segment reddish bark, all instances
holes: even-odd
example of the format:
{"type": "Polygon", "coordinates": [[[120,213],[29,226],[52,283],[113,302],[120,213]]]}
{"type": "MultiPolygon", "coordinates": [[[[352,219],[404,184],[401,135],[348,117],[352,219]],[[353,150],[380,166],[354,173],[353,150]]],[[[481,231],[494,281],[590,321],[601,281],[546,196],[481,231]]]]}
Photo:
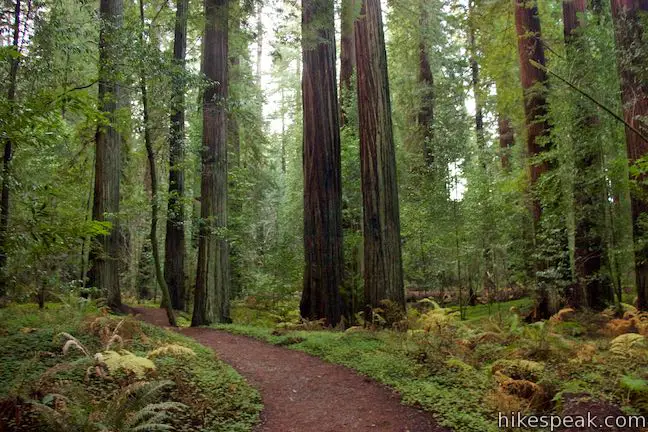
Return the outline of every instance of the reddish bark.
{"type": "Polygon", "coordinates": [[[185,90],[185,66],[187,27],[188,0],[177,0],[173,56],[175,65],[179,70],[179,74],[172,80],[174,109],[171,116],[169,147],[169,192],[166,229],[164,277],[169,288],[172,307],[179,310],[185,310],[185,259],[186,249],[184,225],[185,225],[184,199],[184,168],[185,100],[184,96],[185,90]]]}
{"type": "Polygon", "coordinates": [[[205,0],[205,24],[202,69],[210,84],[205,89],[203,95],[203,137],[201,187],[201,219],[197,273],[192,321],[192,326],[206,325],[215,322],[229,322],[229,297],[230,293],[229,250],[225,232],[227,225],[227,131],[226,106],[228,91],[228,0],[205,0]]]}
{"type": "Polygon", "coordinates": [[[303,118],[304,218],[304,247],[305,261],[304,282],[300,308],[301,316],[310,319],[325,319],[328,325],[334,326],[339,322],[341,315],[340,287],[342,283],[344,265],[342,227],[341,156],[339,126],[339,111],[336,87],[334,9],[333,0],[302,0],[302,36],[303,70],[302,84],[303,118]]]}
{"type": "Polygon", "coordinates": [[[355,24],[356,59],[357,67],[357,88],[360,134],[361,175],[363,199],[364,235],[364,278],[365,304],[376,307],[382,299],[389,299],[404,309],[405,305],[401,251],[399,210],[395,152],[392,125],[387,66],[380,0],[363,0],[359,17],[355,24]]]}
{"type": "MultiPolygon", "coordinates": [[[[596,127],[600,121],[590,106],[577,102],[577,112],[573,129],[581,135],[581,139],[575,140],[574,147],[576,156],[575,165],[576,172],[573,191],[576,222],[575,231],[575,256],[576,284],[567,291],[567,301],[573,307],[589,306],[595,309],[604,309],[612,298],[612,291],[601,273],[603,262],[603,239],[600,233],[604,228],[602,223],[603,205],[602,201],[606,195],[606,187],[601,171],[600,152],[594,146],[596,142],[596,127]]],[[[563,0],[564,39],[567,46],[567,54],[574,67],[574,71],[582,77],[587,66],[583,57],[585,47],[581,46],[579,34],[587,8],[587,0],[563,0]]]]}
{"type": "Polygon", "coordinates": [[[424,158],[427,166],[432,167],[434,160],[434,156],[430,142],[433,135],[432,131],[434,116],[434,100],[433,77],[425,43],[422,40],[419,44],[419,65],[418,82],[422,89],[419,110],[417,114],[417,123],[422,132],[421,138],[423,145],[424,158]]]}
{"type": "MultiPolygon", "coordinates": [[[[527,153],[530,158],[534,158],[542,153],[544,149],[541,142],[549,133],[549,125],[546,119],[547,112],[546,101],[546,88],[547,76],[544,70],[533,65],[532,61],[544,66],[545,62],[544,49],[541,39],[541,27],[538,15],[537,5],[532,1],[530,7],[525,0],[516,0],[515,16],[518,39],[518,48],[520,64],[520,75],[524,96],[525,121],[527,129],[527,153]]],[[[534,162],[530,163],[530,177],[532,187],[536,184],[540,176],[548,170],[548,162],[534,162]]],[[[533,199],[533,218],[536,223],[541,219],[541,204],[538,198],[533,199]]]]}
{"type": "Polygon", "coordinates": [[[514,130],[509,119],[500,115],[498,118],[498,127],[500,150],[500,157],[501,165],[504,170],[508,170],[510,167],[510,149],[513,147],[515,139],[514,134],[514,130]]]}
{"type": "MultiPolygon", "coordinates": [[[[646,52],[647,37],[645,36],[640,14],[648,13],[648,0],[612,0],[612,11],[615,29],[619,75],[620,75],[624,120],[640,132],[644,137],[648,135],[648,78],[644,69],[648,63],[648,56],[646,52]]],[[[648,310],[648,251],[646,247],[636,250],[636,277],[639,309],[648,310]]],[[[648,211],[646,200],[647,187],[643,183],[648,175],[643,174],[638,178],[639,182],[631,197],[631,204],[635,241],[646,234],[640,225],[639,220],[640,216],[648,211]]],[[[648,142],[627,126],[625,132],[629,163],[634,163],[648,153],[648,142]]]]}
{"type": "Polygon", "coordinates": [[[96,138],[95,178],[93,208],[93,220],[102,221],[110,221],[112,225],[110,232],[95,239],[91,253],[93,263],[92,276],[95,285],[107,294],[107,305],[113,309],[122,309],[119,279],[119,248],[120,244],[117,214],[119,213],[121,161],[121,137],[116,128],[116,113],[120,106],[120,87],[117,74],[119,58],[117,35],[122,22],[123,5],[122,0],[100,0],[100,14],[103,24],[100,31],[99,56],[99,109],[108,120],[107,124],[100,124],[97,129],[96,138]]]}
{"type": "Polygon", "coordinates": [[[346,102],[346,97],[352,90],[352,79],[355,68],[355,43],[354,36],[355,6],[355,0],[342,0],[341,5],[341,30],[340,53],[340,95],[341,121],[341,126],[345,126],[346,120],[344,110],[346,102]]]}
{"type": "Polygon", "coordinates": [[[434,154],[431,147],[431,140],[433,136],[432,130],[434,119],[434,81],[430,63],[428,49],[426,46],[424,33],[429,24],[425,1],[421,1],[420,24],[422,34],[420,38],[418,51],[419,55],[418,81],[421,92],[417,117],[418,126],[421,132],[421,137],[425,163],[427,167],[432,167],[434,160],[434,154]]]}
{"type": "MultiPolygon", "coordinates": [[[[515,0],[515,16],[520,66],[520,75],[524,96],[525,121],[527,132],[527,156],[532,159],[529,164],[530,178],[530,184],[532,192],[532,213],[535,233],[539,230],[542,211],[541,200],[535,192],[535,188],[541,175],[548,171],[549,167],[548,162],[536,160],[545,149],[542,141],[547,139],[550,129],[547,121],[546,92],[547,77],[544,70],[532,64],[532,61],[544,67],[545,63],[544,49],[541,39],[541,26],[535,1],[515,0]]],[[[535,313],[536,320],[546,318],[550,315],[549,297],[545,281],[539,280],[538,285],[538,295],[535,313]]],[[[547,267],[545,262],[535,262],[536,271],[540,271],[547,267]]]]}

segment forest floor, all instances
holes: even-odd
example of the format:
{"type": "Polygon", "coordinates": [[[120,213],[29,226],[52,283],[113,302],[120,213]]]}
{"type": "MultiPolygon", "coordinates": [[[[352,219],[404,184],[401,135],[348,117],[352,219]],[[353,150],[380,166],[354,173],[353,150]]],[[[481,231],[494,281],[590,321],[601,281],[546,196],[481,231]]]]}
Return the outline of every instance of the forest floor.
{"type": "MultiPolygon", "coordinates": [[[[260,391],[264,406],[261,423],[255,430],[278,432],[374,431],[397,432],[413,431],[420,432],[448,430],[437,425],[428,413],[400,404],[400,395],[384,386],[357,374],[345,367],[325,362],[308,354],[276,346],[244,336],[230,334],[223,331],[207,328],[183,328],[181,333],[214,350],[220,358],[232,366],[260,391]]],[[[157,326],[168,326],[164,309],[136,308],[142,319],[157,326]]]]}
{"type": "Polygon", "coordinates": [[[111,315],[91,302],[74,294],[57,303],[47,303],[41,311],[36,304],[12,304],[0,310],[0,432],[49,432],[110,430],[116,432],[142,430],[174,430],[180,432],[249,432],[258,424],[262,407],[259,393],[229,365],[214,356],[214,352],[190,338],[129,317],[111,315]]]}

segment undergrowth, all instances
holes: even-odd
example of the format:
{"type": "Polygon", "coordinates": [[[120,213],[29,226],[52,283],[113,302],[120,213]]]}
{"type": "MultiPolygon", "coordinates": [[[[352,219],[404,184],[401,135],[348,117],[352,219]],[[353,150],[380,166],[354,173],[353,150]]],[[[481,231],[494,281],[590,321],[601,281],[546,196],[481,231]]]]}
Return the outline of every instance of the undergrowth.
{"type": "Polygon", "coordinates": [[[237,432],[249,431],[256,424],[261,407],[259,394],[230,367],[217,359],[212,351],[181,335],[142,323],[132,318],[112,316],[90,304],[49,304],[42,312],[32,305],[16,305],[0,310],[0,430],[18,431],[97,430],[126,431],[147,430],[210,431],[237,432]]]}
{"type": "Polygon", "coordinates": [[[499,307],[499,314],[494,306],[489,317],[487,306],[483,305],[467,310],[468,321],[460,321],[458,312],[450,308],[443,308],[429,300],[409,309],[406,319],[391,328],[378,328],[373,325],[352,327],[346,330],[305,330],[294,322],[262,326],[236,323],[217,327],[234,333],[246,335],[312,354],[332,363],[344,365],[397,390],[405,403],[421,407],[434,414],[440,424],[460,432],[480,432],[497,431],[497,412],[521,411],[525,413],[565,414],[562,410],[576,398],[619,407],[629,414],[648,414],[648,315],[639,313],[627,304],[624,316],[615,318],[612,310],[600,314],[575,312],[569,309],[562,310],[550,320],[529,324],[524,323],[517,312],[529,302],[523,299],[499,307]]]}

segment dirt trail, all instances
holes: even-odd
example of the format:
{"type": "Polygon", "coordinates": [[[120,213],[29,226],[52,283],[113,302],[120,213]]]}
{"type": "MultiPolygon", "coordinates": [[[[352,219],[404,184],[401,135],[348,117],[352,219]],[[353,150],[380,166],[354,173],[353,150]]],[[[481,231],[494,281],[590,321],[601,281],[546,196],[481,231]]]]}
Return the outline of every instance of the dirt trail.
{"type": "MultiPolygon", "coordinates": [[[[261,424],[256,428],[256,432],[335,432],[358,431],[402,432],[446,432],[447,430],[437,425],[427,413],[401,404],[399,394],[344,367],[328,363],[304,353],[275,346],[244,336],[233,335],[225,332],[206,328],[184,328],[180,332],[195,339],[200,343],[213,349],[221,359],[230,364],[256,388],[261,392],[264,406],[261,424]]],[[[169,325],[163,309],[135,308],[135,312],[140,314],[143,320],[159,326],[169,325]]]]}

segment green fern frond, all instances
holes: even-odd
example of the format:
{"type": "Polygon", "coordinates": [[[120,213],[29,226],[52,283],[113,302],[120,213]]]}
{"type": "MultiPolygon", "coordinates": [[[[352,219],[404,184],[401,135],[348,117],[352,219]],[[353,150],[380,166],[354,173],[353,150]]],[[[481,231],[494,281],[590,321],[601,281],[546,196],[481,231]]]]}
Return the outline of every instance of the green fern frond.
{"type": "Polygon", "coordinates": [[[638,355],[642,348],[644,348],[645,342],[645,337],[639,334],[633,333],[627,333],[616,337],[610,343],[610,352],[615,355],[621,357],[634,356],[638,355]]]}
{"type": "Polygon", "coordinates": [[[157,356],[196,356],[195,352],[191,349],[180,345],[174,344],[167,344],[162,346],[155,349],[147,354],[147,358],[153,358],[157,356]]]}
{"type": "Polygon", "coordinates": [[[104,363],[108,367],[109,371],[113,372],[117,370],[125,370],[133,373],[138,377],[143,377],[148,372],[156,369],[155,364],[147,358],[138,356],[126,350],[115,351],[109,350],[96,355],[97,360],[104,363]]]}

